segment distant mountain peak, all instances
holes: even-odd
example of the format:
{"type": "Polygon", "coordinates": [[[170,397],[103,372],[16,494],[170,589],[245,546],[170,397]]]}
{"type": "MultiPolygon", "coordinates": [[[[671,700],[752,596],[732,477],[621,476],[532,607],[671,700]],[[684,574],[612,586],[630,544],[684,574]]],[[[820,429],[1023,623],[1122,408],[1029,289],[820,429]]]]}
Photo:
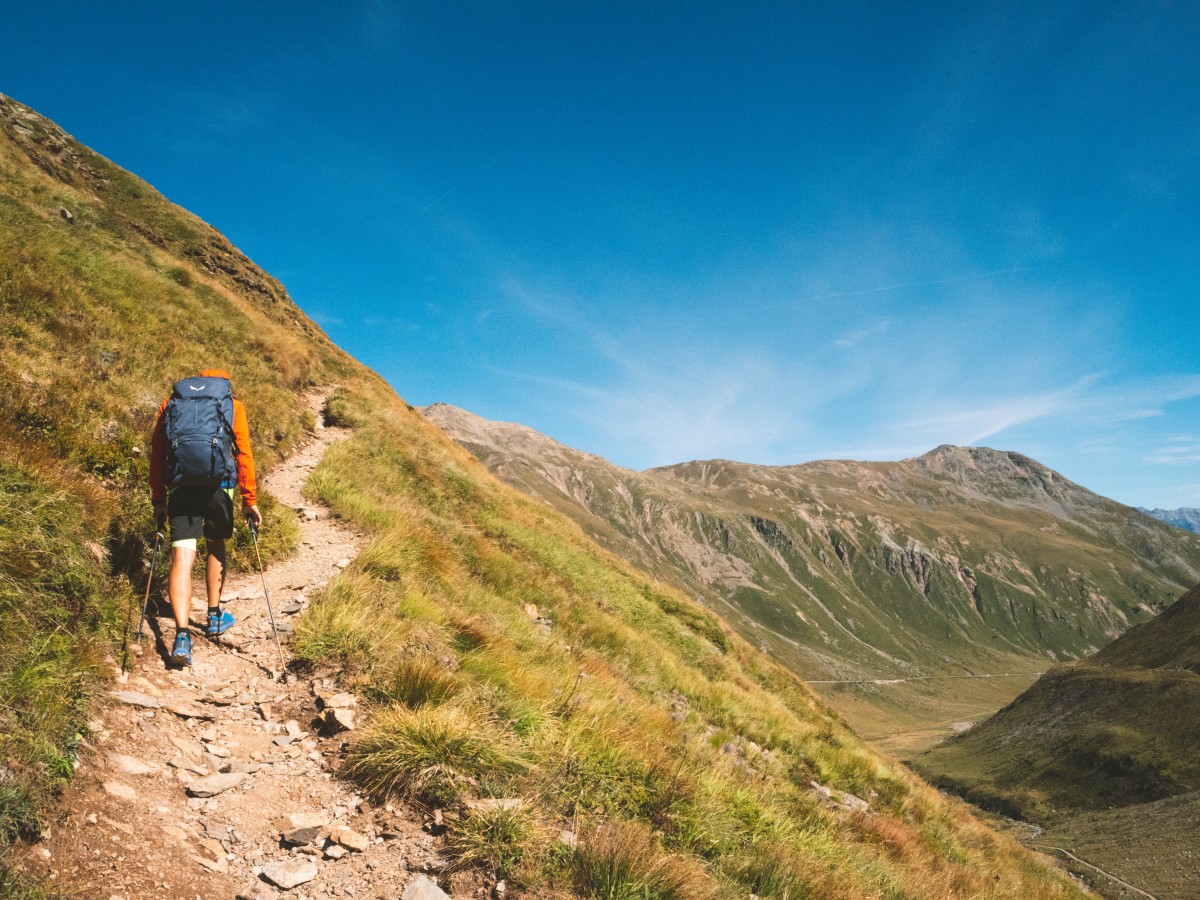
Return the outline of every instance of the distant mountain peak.
{"type": "Polygon", "coordinates": [[[941,466],[947,469],[964,466],[971,466],[984,470],[1013,469],[1030,470],[1055,474],[1052,470],[1028,456],[1015,451],[997,450],[990,447],[943,444],[919,456],[905,462],[922,462],[930,467],[941,466]]]}
{"type": "Polygon", "coordinates": [[[1161,509],[1150,509],[1138,507],[1139,511],[1159,520],[1178,528],[1195,533],[1200,533],[1200,509],[1195,508],[1161,509]]]}

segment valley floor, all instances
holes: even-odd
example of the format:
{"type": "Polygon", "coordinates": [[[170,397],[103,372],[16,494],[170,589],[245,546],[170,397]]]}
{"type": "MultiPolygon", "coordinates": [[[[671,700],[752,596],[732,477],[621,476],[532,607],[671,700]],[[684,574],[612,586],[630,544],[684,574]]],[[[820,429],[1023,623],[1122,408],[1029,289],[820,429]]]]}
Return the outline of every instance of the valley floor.
{"type": "MultiPolygon", "coordinates": [[[[1200,896],[1200,791],[1184,795],[1109,811],[1080,814],[1063,819],[1050,827],[1030,845],[1045,852],[1057,848],[1065,848],[1078,857],[1102,868],[1115,877],[1138,887],[1141,891],[1130,890],[1113,880],[1096,878],[1084,868],[1079,870],[1104,897],[1117,899],[1152,896],[1160,900],[1194,900],[1200,896]]],[[[1077,868],[1067,859],[1068,868],[1077,868]]]]}
{"type": "Polygon", "coordinates": [[[904,760],[910,758],[965,730],[1005,706],[1036,681],[1037,675],[1025,661],[1025,673],[999,674],[1003,677],[958,678],[942,677],[904,681],[884,680],[874,683],[825,684],[818,682],[808,682],[867,742],[904,760]]]}

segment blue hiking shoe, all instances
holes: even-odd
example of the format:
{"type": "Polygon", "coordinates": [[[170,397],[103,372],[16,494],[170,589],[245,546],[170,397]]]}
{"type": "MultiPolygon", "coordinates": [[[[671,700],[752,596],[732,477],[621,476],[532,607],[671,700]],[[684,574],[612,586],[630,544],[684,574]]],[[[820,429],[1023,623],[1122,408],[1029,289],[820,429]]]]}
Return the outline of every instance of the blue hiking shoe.
{"type": "Polygon", "coordinates": [[[190,635],[184,632],[181,632],[176,635],[170,661],[174,665],[182,667],[190,667],[192,663],[191,642],[190,635]]]}
{"type": "Polygon", "coordinates": [[[205,631],[208,636],[219,636],[225,632],[234,625],[235,619],[228,611],[218,609],[218,610],[209,610],[207,617],[206,627],[205,631]]]}

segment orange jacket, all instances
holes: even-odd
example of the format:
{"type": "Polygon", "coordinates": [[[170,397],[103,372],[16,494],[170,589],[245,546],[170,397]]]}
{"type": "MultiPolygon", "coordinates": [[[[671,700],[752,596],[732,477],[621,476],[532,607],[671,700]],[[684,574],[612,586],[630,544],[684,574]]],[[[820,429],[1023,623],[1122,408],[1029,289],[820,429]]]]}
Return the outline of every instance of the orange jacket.
{"type": "MultiPolygon", "coordinates": [[[[243,503],[250,506],[256,505],[256,478],[254,461],[251,446],[247,415],[243,404],[239,400],[233,399],[234,412],[233,429],[238,476],[238,483],[243,503]]],[[[151,498],[154,504],[166,502],[168,488],[164,476],[167,465],[167,446],[164,411],[170,400],[169,396],[161,405],[153,432],[150,460],[150,476],[151,498]]],[[[200,375],[215,375],[226,377],[223,373],[206,370],[200,375]]]]}

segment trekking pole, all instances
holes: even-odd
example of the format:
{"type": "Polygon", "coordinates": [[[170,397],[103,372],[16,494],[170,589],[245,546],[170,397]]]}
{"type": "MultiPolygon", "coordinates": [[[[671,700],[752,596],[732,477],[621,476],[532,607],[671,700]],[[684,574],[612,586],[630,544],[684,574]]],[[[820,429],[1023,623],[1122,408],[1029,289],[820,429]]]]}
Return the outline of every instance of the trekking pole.
{"type": "MultiPolygon", "coordinates": [[[[139,644],[143,636],[143,628],[158,557],[160,548],[165,538],[161,532],[155,531],[150,571],[147,581],[146,590],[141,610],[138,627],[136,634],[136,640],[139,644]]],[[[125,646],[122,663],[122,673],[126,669],[128,661],[127,639],[122,641],[125,646]]]]}
{"type": "Polygon", "coordinates": [[[263,569],[258,543],[258,524],[251,521],[249,528],[253,540],[258,568],[262,582],[266,604],[281,666],[281,676],[286,667],[270,602],[269,593],[265,579],[265,573],[263,569]]]}

